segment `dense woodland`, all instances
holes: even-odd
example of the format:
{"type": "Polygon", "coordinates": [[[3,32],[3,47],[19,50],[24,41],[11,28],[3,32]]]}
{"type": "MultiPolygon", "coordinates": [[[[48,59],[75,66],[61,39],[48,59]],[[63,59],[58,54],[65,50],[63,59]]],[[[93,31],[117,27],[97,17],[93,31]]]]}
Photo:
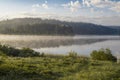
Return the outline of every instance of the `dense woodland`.
{"type": "Polygon", "coordinates": [[[119,29],[117,28],[113,28],[113,25],[112,28],[111,28],[107,26],[97,25],[89,23],[75,22],[68,22],[55,20],[51,20],[45,19],[45,20],[38,18],[20,18],[16,19],[1,21],[0,24],[0,33],[3,34],[26,34],[41,35],[118,35],[119,33],[119,29]]]}

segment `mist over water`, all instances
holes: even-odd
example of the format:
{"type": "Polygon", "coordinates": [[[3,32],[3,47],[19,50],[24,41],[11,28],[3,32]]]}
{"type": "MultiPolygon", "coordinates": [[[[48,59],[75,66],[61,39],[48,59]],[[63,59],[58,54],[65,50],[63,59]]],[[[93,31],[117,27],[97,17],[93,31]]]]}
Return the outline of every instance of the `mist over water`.
{"type": "Polygon", "coordinates": [[[113,51],[114,55],[120,55],[117,53],[120,53],[120,37],[118,36],[95,36],[97,35],[92,36],[86,35],[82,36],[84,35],[72,36],[44,36],[28,35],[0,35],[0,43],[3,44],[9,45],[15,47],[20,48],[24,47],[28,47],[40,52],[43,52],[53,54],[66,54],[70,51],[74,51],[80,54],[81,55],[89,55],[92,50],[97,50],[101,48],[109,48],[113,51]]]}

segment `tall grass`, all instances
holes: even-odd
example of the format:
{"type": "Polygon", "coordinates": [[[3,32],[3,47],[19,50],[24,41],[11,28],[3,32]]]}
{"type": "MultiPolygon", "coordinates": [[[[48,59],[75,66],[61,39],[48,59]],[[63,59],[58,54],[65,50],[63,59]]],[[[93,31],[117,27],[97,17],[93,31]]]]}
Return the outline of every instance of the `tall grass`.
{"type": "Polygon", "coordinates": [[[29,58],[10,57],[6,56],[8,57],[1,56],[0,61],[0,80],[119,80],[120,78],[119,73],[120,75],[120,64],[114,62],[104,61],[95,61],[91,60],[88,58],[84,57],[80,57],[80,56],[75,58],[67,56],[62,56],[62,55],[59,57],[56,55],[52,57],[52,55],[46,55],[48,56],[40,57],[27,57],[29,58]]]}

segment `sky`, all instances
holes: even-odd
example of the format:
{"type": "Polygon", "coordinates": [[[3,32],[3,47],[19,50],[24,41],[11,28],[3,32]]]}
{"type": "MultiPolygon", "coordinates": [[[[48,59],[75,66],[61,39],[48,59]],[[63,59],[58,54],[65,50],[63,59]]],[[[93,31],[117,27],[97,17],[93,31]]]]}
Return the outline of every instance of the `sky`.
{"type": "Polygon", "coordinates": [[[120,26],[120,0],[0,0],[0,20],[8,19],[19,18],[30,17],[35,18],[37,17],[45,19],[55,19],[65,21],[82,22],[92,23],[97,24],[103,25],[120,26]]]}

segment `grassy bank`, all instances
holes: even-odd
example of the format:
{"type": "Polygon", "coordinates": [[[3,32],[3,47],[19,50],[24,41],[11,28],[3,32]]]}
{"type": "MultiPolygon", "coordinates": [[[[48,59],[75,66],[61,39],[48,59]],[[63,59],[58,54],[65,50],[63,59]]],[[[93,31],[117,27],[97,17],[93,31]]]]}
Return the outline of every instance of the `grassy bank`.
{"type": "Polygon", "coordinates": [[[29,48],[27,48],[17,49],[9,46],[1,45],[0,46],[0,80],[120,80],[120,64],[116,62],[116,58],[112,55],[110,50],[108,49],[102,49],[98,51],[94,51],[91,53],[91,57],[84,57],[80,56],[75,52],[69,52],[69,54],[67,55],[53,55],[41,53],[35,51],[29,48]]]}
{"type": "Polygon", "coordinates": [[[117,62],[101,61],[95,61],[90,59],[86,57],[75,57],[77,58],[66,56],[53,56],[53,58],[51,54],[51,56],[41,57],[29,57],[25,58],[15,57],[1,56],[0,59],[0,80],[119,80],[120,78],[120,64],[116,63],[117,62]]]}

